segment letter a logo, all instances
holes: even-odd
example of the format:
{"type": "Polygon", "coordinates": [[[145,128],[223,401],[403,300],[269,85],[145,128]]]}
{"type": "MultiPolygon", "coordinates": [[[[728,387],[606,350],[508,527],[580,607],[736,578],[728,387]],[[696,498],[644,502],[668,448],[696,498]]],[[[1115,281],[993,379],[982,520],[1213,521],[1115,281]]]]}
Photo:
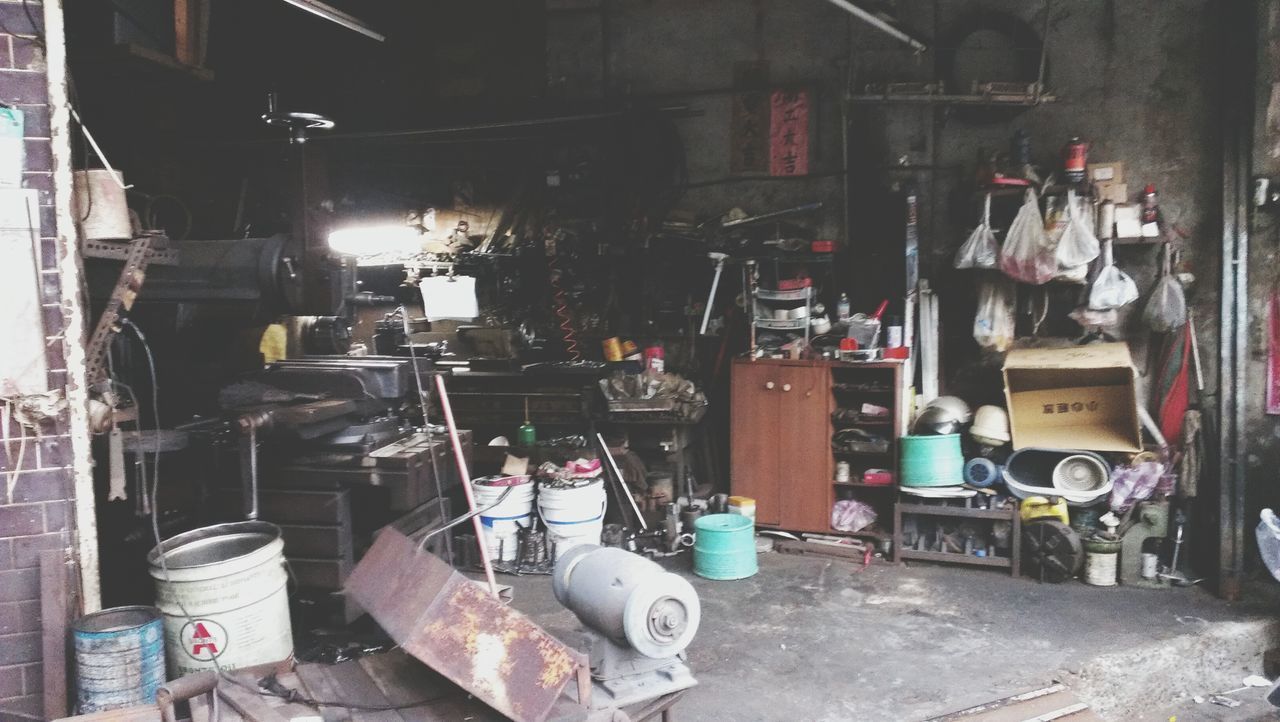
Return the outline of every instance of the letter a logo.
{"type": "Polygon", "coordinates": [[[180,634],[182,647],[191,658],[201,661],[208,661],[216,658],[226,649],[227,637],[226,629],[214,621],[206,619],[195,619],[184,626],[180,634]]]}

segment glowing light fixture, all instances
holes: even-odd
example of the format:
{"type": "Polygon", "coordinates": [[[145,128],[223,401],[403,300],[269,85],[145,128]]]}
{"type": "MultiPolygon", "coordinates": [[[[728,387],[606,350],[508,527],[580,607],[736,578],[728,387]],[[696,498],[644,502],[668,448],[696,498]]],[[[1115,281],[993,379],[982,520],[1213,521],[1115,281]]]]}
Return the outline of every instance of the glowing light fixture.
{"type": "Polygon", "coordinates": [[[384,34],[378,32],[360,19],[318,0],[283,0],[287,3],[317,16],[380,42],[384,42],[386,38],[384,34]]]}
{"type": "Polygon", "coordinates": [[[421,250],[422,236],[419,228],[403,225],[379,225],[375,226],[355,226],[333,230],[328,237],[328,243],[331,250],[348,255],[364,255],[393,252],[415,253],[421,250]]]}

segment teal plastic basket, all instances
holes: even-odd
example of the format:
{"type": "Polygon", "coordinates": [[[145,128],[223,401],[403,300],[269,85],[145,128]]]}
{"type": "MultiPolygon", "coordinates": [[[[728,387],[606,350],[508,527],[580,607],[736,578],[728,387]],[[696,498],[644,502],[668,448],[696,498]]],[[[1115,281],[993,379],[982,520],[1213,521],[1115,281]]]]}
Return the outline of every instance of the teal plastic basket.
{"type": "Polygon", "coordinates": [[[698,518],[695,522],[696,538],[693,552],[694,572],[701,577],[714,580],[733,580],[751,577],[757,573],[758,569],[753,520],[739,514],[714,514],[698,518]]]}
{"type": "Polygon", "coordinates": [[[950,486],[963,484],[964,461],[959,434],[945,435],[909,435],[901,438],[901,486],[914,487],[950,486]]]}

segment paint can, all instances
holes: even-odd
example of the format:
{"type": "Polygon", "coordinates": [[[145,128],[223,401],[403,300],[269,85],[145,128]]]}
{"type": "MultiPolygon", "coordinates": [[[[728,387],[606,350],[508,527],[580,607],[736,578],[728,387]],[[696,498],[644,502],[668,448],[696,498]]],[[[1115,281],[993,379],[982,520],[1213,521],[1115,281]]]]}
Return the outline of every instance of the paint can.
{"type": "Polygon", "coordinates": [[[603,520],[607,498],[603,479],[598,479],[584,486],[574,487],[560,487],[543,484],[539,485],[537,503],[538,511],[548,531],[548,539],[554,550],[554,559],[558,560],[571,548],[584,544],[600,544],[604,524],[603,520]]]}
{"type": "Polygon", "coordinates": [[[1150,552],[1143,552],[1141,555],[1141,570],[1140,574],[1143,579],[1152,580],[1156,579],[1158,574],[1159,554],[1150,552]]]}
{"type": "Polygon", "coordinates": [[[733,580],[746,578],[755,575],[758,570],[757,552],[755,544],[754,523],[746,517],[734,514],[715,514],[701,517],[695,521],[694,572],[701,577],[716,580],[733,580]]]}
{"type": "Polygon", "coordinates": [[[730,496],[728,499],[728,513],[735,514],[749,518],[754,524],[756,517],[756,503],[755,499],[743,496],[730,496]]]}
{"type": "Polygon", "coordinates": [[[602,346],[604,359],[609,362],[621,362],[623,359],[623,352],[620,338],[616,337],[610,337],[602,341],[602,346]]]}
{"type": "Polygon", "coordinates": [[[535,491],[535,487],[531,476],[481,477],[472,481],[472,489],[477,509],[497,504],[479,514],[490,556],[501,561],[516,561],[518,544],[517,537],[519,530],[531,526],[535,491]]]}
{"type": "Polygon", "coordinates": [[[1118,560],[1121,544],[1120,540],[1098,539],[1087,539],[1083,545],[1086,552],[1084,574],[1085,583],[1095,586],[1116,586],[1118,582],[1117,577],[1118,560]]]}
{"type": "Polygon", "coordinates": [[[165,645],[170,675],[175,677],[216,668],[233,669],[289,659],[293,650],[287,590],[287,576],[280,528],[263,521],[250,521],[212,525],[174,536],[148,553],[149,571],[156,583],[156,604],[164,618],[165,645]]]}
{"type": "Polygon", "coordinates": [[[1078,137],[1072,137],[1063,148],[1063,167],[1065,180],[1069,183],[1082,183],[1086,177],[1088,145],[1078,137]]]}
{"type": "Polygon", "coordinates": [[[99,611],[80,618],[72,627],[76,679],[75,684],[76,702],[79,713],[85,714],[154,703],[157,689],[165,682],[164,634],[161,613],[157,608],[146,606],[126,606],[99,611]]]}

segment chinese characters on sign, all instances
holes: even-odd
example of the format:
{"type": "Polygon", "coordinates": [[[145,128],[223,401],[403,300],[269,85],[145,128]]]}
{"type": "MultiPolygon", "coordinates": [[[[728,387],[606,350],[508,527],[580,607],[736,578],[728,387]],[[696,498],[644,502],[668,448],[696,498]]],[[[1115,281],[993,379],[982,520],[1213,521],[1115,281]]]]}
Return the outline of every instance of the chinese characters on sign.
{"type": "Polygon", "coordinates": [[[764,92],[749,92],[736,94],[732,97],[730,173],[735,174],[762,173],[768,171],[769,145],[769,125],[770,121],[769,94],[764,92]]]}
{"type": "Polygon", "coordinates": [[[1087,402],[1081,402],[1049,404],[1043,404],[1042,413],[1047,414],[1063,414],[1075,412],[1091,411],[1097,411],[1100,405],[1098,401],[1095,400],[1087,402]]]}
{"type": "Polygon", "coordinates": [[[769,147],[769,171],[771,176],[800,176],[808,174],[809,154],[809,92],[805,90],[774,90],[770,97],[769,147]]]}

